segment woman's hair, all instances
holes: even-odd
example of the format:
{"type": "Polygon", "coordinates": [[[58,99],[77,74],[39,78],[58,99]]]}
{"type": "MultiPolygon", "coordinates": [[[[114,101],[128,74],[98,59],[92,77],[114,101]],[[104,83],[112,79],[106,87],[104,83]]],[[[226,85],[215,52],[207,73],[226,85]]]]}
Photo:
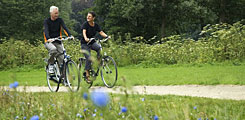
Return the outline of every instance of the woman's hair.
{"type": "Polygon", "coordinates": [[[50,13],[52,13],[54,9],[57,9],[58,11],[58,7],[54,6],[51,6],[50,9],[50,13]]]}
{"type": "Polygon", "coordinates": [[[96,15],[94,11],[91,11],[87,13],[90,14],[94,17],[96,17],[96,15]]]}

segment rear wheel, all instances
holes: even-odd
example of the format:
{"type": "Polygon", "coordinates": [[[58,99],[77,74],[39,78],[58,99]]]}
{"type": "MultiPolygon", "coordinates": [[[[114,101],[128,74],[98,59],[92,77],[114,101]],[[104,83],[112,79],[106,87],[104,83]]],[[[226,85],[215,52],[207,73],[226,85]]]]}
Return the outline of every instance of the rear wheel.
{"type": "Polygon", "coordinates": [[[79,61],[79,67],[78,65],[79,69],[79,72],[80,78],[83,82],[84,81],[81,85],[82,85],[82,87],[86,88],[90,88],[92,86],[93,82],[88,83],[86,79],[86,73],[84,68],[85,66],[85,60],[87,59],[83,58],[80,58],[79,61]]]}
{"type": "Polygon", "coordinates": [[[113,58],[109,56],[105,56],[102,60],[102,68],[100,72],[101,72],[101,76],[102,80],[104,83],[106,87],[110,88],[114,87],[117,81],[118,73],[116,64],[113,58]]]}
{"type": "Polygon", "coordinates": [[[46,77],[48,86],[51,92],[56,92],[58,91],[60,82],[59,81],[60,73],[59,66],[57,61],[55,61],[54,68],[54,73],[52,74],[49,73],[49,69],[47,64],[46,69],[46,77]]]}
{"type": "Polygon", "coordinates": [[[75,92],[79,90],[80,84],[79,72],[76,64],[74,61],[71,60],[67,62],[66,65],[66,71],[65,78],[69,87],[71,90],[71,91],[75,92]]]}

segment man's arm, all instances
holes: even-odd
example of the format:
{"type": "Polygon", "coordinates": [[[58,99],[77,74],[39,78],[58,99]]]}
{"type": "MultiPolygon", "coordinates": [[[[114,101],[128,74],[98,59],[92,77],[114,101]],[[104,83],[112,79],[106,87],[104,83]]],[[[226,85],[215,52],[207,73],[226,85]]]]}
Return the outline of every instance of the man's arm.
{"type": "Polygon", "coordinates": [[[48,23],[47,25],[47,20],[45,20],[44,23],[44,36],[45,42],[50,38],[49,34],[48,23]]]}
{"type": "Polygon", "coordinates": [[[64,31],[66,35],[67,36],[71,36],[71,34],[67,28],[63,20],[61,18],[61,25],[64,30],[64,31]]]}

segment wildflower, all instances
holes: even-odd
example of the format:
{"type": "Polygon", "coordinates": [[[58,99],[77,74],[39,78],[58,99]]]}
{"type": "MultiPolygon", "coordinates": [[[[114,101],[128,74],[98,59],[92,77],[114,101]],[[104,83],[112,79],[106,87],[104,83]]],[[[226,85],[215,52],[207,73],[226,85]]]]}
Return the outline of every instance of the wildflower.
{"type": "Polygon", "coordinates": [[[127,112],[127,108],[126,107],[122,107],[121,110],[121,112],[127,112]]]}
{"type": "Polygon", "coordinates": [[[26,116],[24,116],[23,119],[25,120],[26,118],[26,116]]]}
{"type": "Polygon", "coordinates": [[[94,109],[94,112],[97,112],[97,109],[94,109]]]}
{"type": "Polygon", "coordinates": [[[118,115],[121,115],[122,112],[119,112],[118,115]]]}
{"type": "Polygon", "coordinates": [[[195,106],[192,108],[196,110],[198,108],[195,106]]]}
{"type": "Polygon", "coordinates": [[[95,117],[97,115],[95,113],[91,116],[95,117]]]}
{"type": "Polygon", "coordinates": [[[154,118],[154,120],[158,120],[159,119],[157,115],[155,115],[154,118]]]}
{"type": "Polygon", "coordinates": [[[82,115],[78,113],[77,114],[76,116],[82,118],[82,115]]]}
{"type": "Polygon", "coordinates": [[[19,117],[20,116],[16,116],[15,119],[18,119],[19,117]]]}
{"type": "Polygon", "coordinates": [[[9,85],[9,88],[16,88],[20,85],[19,84],[17,81],[9,85]]]}
{"type": "Polygon", "coordinates": [[[30,118],[32,119],[29,120],[39,120],[39,117],[36,115],[30,118]]]}
{"type": "Polygon", "coordinates": [[[83,97],[86,101],[88,98],[88,94],[87,93],[83,93],[83,97]]]}
{"type": "Polygon", "coordinates": [[[103,113],[100,113],[100,116],[103,116],[103,113]]]}
{"type": "Polygon", "coordinates": [[[143,101],[145,101],[145,98],[140,99],[143,101]]]}
{"type": "Polygon", "coordinates": [[[85,113],[87,110],[87,108],[85,108],[84,111],[85,113]]]}
{"type": "Polygon", "coordinates": [[[99,107],[103,107],[107,105],[109,102],[109,97],[107,93],[103,92],[93,91],[91,94],[91,98],[93,103],[97,106],[99,107]]]}
{"type": "Polygon", "coordinates": [[[198,118],[198,120],[203,120],[200,118],[198,118]]]}

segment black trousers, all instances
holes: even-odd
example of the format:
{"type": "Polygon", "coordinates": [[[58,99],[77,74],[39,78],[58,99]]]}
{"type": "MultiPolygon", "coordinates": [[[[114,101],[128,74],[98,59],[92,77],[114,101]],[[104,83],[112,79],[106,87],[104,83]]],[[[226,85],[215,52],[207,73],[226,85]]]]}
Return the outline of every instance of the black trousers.
{"type": "Polygon", "coordinates": [[[91,61],[92,63],[90,56],[91,58],[91,49],[96,51],[97,53],[97,58],[99,59],[101,56],[101,45],[96,42],[95,41],[92,45],[82,44],[81,47],[84,52],[85,50],[84,55],[86,59],[85,68],[85,70],[90,70],[91,68],[91,61]]]}

